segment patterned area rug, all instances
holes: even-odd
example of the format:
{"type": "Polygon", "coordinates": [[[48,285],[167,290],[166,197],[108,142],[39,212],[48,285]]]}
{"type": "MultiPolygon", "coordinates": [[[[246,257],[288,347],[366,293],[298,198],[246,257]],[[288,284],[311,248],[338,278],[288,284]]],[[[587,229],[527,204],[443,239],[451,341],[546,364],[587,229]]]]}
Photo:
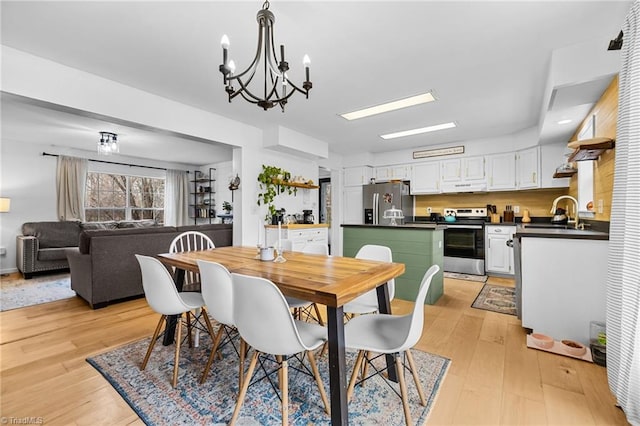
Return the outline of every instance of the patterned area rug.
{"type": "MultiPolygon", "coordinates": [[[[150,339],[144,339],[87,359],[111,384],[147,425],[186,424],[227,424],[230,420],[235,406],[238,389],[237,375],[238,359],[230,345],[224,346],[222,360],[216,358],[205,384],[200,385],[199,380],[211,346],[209,336],[203,335],[199,348],[189,348],[186,344],[181,351],[178,385],[174,390],[170,383],[172,375],[174,346],[163,347],[160,340],[156,346],[145,371],[139,370],[150,339]]],[[[376,377],[366,381],[364,387],[356,386],[353,398],[349,406],[349,423],[355,425],[375,424],[394,425],[404,424],[401,400],[382,378],[376,377]]],[[[291,359],[289,370],[289,422],[295,425],[330,425],[330,419],[324,410],[314,379],[293,369],[299,363],[291,359]]],[[[426,408],[420,405],[416,389],[410,374],[406,377],[413,420],[418,424],[424,424],[450,362],[445,358],[413,349],[415,359],[427,400],[426,408]]],[[[279,400],[267,380],[262,380],[250,386],[237,423],[243,425],[260,425],[279,424],[281,420],[279,400]]],[[[327,355],[316,358],[328,395],[329,385],[327,355]]],[[[355,353],[347,352],[347,367],[349,372],[355,361],[355,353]]],[[[261,377],[257,368],[254,377],[261,377]]]]}
{"type": "Polygon", "coordinates": [[[14,280],[2,280],[1,284],[0,301],[0,311],[4,311],[34,305],[75,297],[76,293],[70,288],[70,277],[68,273],[35,277],[28,280],[24,279],[14,280]]]}
{"type": "Polygon", "coordinates": [[[473,308],[481,309],[511,315],[516,315],[515,288],[489,284],[485,284],[472,305],[473,308]]]}
{"type": "Polygon", "coordinates": [[[479,282],[483,282],[483,283],[487,281],[488,277],[484,275],[476,275],[466,274],[451,272],[446,272],[445,270],[444,275],[445,278],[450,278],[454,279],[472,281],[479,282]]]}

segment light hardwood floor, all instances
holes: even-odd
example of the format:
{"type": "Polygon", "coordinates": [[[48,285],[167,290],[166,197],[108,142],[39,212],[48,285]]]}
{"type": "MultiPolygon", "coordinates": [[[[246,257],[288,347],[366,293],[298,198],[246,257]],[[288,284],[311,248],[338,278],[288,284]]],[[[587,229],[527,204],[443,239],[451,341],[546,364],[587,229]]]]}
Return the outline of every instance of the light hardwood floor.
{"type": "MultiPolygon", "coordinates": [[[[459,425],[476,424],[499,425],[624,425],[628,424],[608,390],[605,368],[583,361],[526,348],[524,331],[515,317],[476,309],[470,307],[483,284],[474,282],[445,279],[445,294],[435,306],[425,306],[425,329],[417,348],[450,358],[452,362],[428,420],[428,425],[459,425]]],[[[144,424],[99,373],[84,361],[87,357],[152,334],[157,318],[142,298],[93,311],[78,297],[62,301],[0,313],[0,340],[1,416],[8,418],[41,417],[46,425],[144,424]]],[[[412,303],[396,300],[392,307],[396,313],[410,311],[412,303]]],[[[512,285],[510,281],[501,280],[503,285],[512,285]]]]}

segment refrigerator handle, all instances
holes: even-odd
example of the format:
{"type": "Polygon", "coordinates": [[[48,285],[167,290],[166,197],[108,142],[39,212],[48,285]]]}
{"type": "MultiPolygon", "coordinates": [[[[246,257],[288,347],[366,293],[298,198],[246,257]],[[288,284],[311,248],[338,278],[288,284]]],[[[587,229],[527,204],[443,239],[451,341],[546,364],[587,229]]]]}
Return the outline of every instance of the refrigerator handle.
{"type": "Polygon", "coordinates": [[[373,224],[376,225],[378,224],[378,193],[374,193],[373,196],[373,224]]]}

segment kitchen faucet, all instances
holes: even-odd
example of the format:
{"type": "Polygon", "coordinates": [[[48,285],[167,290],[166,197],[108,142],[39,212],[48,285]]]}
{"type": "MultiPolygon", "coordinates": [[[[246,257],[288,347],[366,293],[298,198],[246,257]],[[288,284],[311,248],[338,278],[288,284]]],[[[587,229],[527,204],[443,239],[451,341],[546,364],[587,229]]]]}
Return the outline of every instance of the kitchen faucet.
{"type": "MultiPolygon", "coordinates": [[[[563,199],[569,199],[574,202],[575,208],[575,219],[573,220],[574,224],[575,224],[575,229],[579,229],[579,222],[578,203],[577,199],[571,196],[567,195],[563,195],[558,197],[553,201],[553,205],[551,209],[551,213],[554,214],[556,210],[558,201],[562,200],[563,199]]],[[[567,223],[571,223],[572,221],[570,218],[567,223]]]]}

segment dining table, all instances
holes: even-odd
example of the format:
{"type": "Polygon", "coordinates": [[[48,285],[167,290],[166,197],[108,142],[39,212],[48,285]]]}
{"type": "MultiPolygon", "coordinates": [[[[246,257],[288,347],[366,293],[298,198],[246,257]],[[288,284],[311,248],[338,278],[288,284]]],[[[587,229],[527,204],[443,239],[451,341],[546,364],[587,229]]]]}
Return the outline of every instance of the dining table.
{"type": "MultiPolygon", "coordinates": [[[[347,389],[347,378],[343,306],[357,297],[376,288],[380,313],[391,313],[387,282],[404,273],[405,267],[403,263],[386,262],[338,256],[331,256],[290,251],[282,253],[286,262],[261,261],[256,247],[228,246],[208,250],[158,254],[158,259],[166,265],[175,268],[174,280],[180,291],[185,271],[198,272],[197,260],[210,261],[220,263],[231,272],[264,278],[274,282],[284,295],[326,305],[331,419],[332,425],[348,425],[347,389]]],[[[391,356],[387,360],[389,379],[395,380],[396,372],[391,356]]],[[[172,330],[168,325],[165,337],[165,345],[173,342],[172,330]]]]}

